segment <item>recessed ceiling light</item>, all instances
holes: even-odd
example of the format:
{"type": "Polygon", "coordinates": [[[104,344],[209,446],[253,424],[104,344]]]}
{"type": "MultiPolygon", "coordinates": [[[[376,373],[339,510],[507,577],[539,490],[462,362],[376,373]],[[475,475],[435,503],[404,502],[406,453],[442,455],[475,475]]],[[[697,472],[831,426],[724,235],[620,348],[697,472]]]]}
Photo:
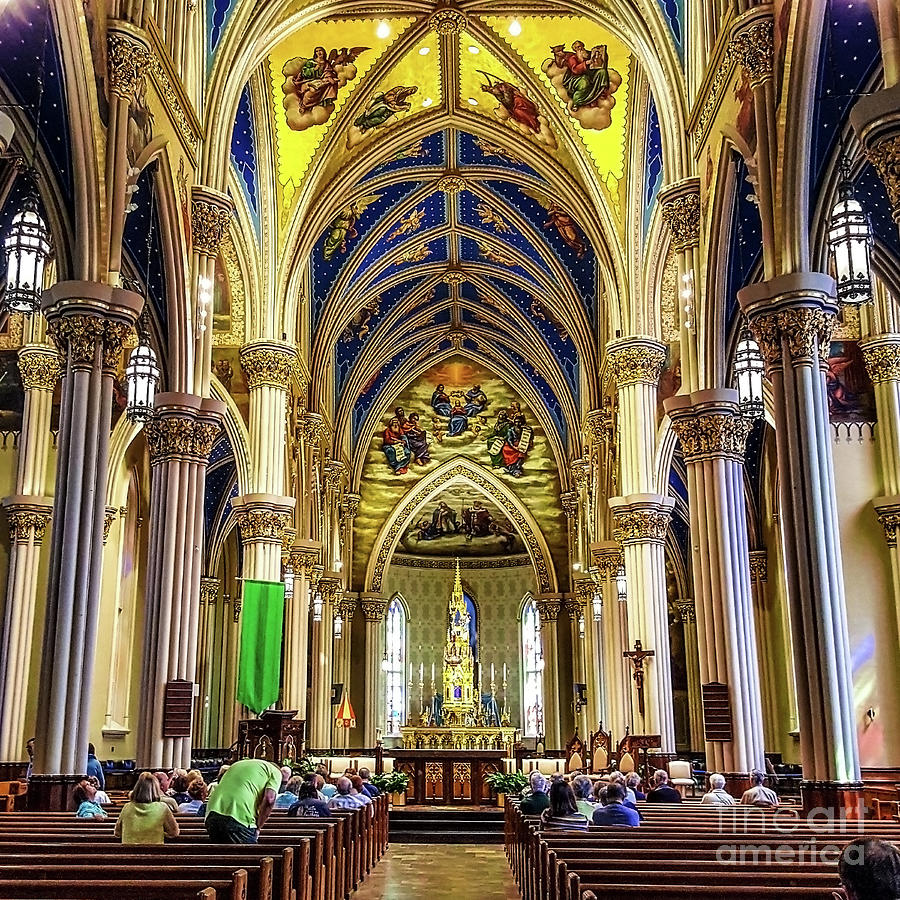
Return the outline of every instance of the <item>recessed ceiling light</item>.
{"type": "Polygon", "coordinates": [[[468,47],[468,51],[472,54],[476,54],[480,53],[480,49],[477,46],[471,45],[468,47]]]}
{"type": "Polygon", "coordinates": [[[510,24],[508,28],[509,33],[513,36],[517,36],[521,34],[522,27],[518,19],[514,19],[510,24]]]}
{"type": "Polygon", "coordinates": [[[376,36],[381,39],[385,39],[390,36],[391,32],[390,24],[383,20],[379,22],[376,31],[376,36]]]}
{"type": "Polygon", "coordinates": [[[472,97],[468,98],[468,103],[473,106],[479,105],[478,104],[478,100],[475,98],[472,97]]]}
{"type": "Polygon", "coordinates": [[[428,97],[428,98],[423,99],[422,104],[420,104],[424,107],[427,107],[431,106],[433,102],[432,98],[428,97]]]}
{"type": "Polygon", "coordinates": [[[421,47],[418,51],[420,55],[425,56],[429,54],[430,52],[430,48],[426,46],[425,47],[421,47]]]}

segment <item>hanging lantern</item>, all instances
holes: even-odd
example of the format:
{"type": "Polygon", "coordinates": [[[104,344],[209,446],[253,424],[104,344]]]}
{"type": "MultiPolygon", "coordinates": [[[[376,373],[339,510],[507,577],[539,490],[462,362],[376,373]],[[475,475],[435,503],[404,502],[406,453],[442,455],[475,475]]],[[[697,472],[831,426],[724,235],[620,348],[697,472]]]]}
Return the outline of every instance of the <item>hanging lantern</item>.
{"type": "Polygon", "coordinates": [[[21,210],[13,217],[9,233],[4,242],[7,259],[7,278],[5,294],[5,304],[9,310],[29,314],[37,310],[40,302],[43,285],[44,266],[51,249],[47,227],[39,213],[36,196],[30,196],[25,201],[21,210]]]}
{"type": "Polygon", "coordinates": [[[322,622],[322,614],[323,606],[322,595],[320,591],[317,590],[312,593],[313,622],[322,622]]]}
{"type": "Polygon", "coordinates": [[[870,257],[872,238],[871,228],[867,214],[855,196],[852,183],[845,172],[838,189],[839,197],[832,210],[828,239],[834,264],[838,299],[846,303],[861,304],[872,300],[870,257]]]}
{"type": "Polygon", "coordinates": [[[351,728],[356,728],[356,719],[354,711],[350,702],[348,692],[344,690],[339,708],[335,719],[335,723],[338,727],[351,728]]]}
{"type": "Polygon", "coordinates": [[[140,424],[149,420],[153,414],[155,396],[160,376],[156,355],[146,338],[142,336],[138,345],[132,352],[125,370],[125,380],[127,388],[127,403],[125,414],[129,421],[140,424]]]}
{"type": "Polygon", "coordinates": [[[596,622],[600,622],[602,618],[602,609],[603,601],[602,592],[598,589],[593,593],[591,603],[593,620],[596,622]]]}
{"type": "Polygon", "coordinates": [[[619,602],[624,602],[627,598],[627,586],[626,575],[624,565],[620,565],[616,577],[616,582],[618,598],[619,602]]]}
{"type": "Polygon", "coordinates": [[[333,622],[334,626],[334,639],[339,641],[342,637],[343,625],[343,617],[339,612],[334,618],[333,622]]]}
{"type": "Polygon", "coordinates": [[[763,381],[764,365],[759,346],[745,327],[742,333],[736,349],[734,365],[734,376],[739,398],[739,406],[744,417],[752,419],[760,419],[764,417],[763,381]]]}

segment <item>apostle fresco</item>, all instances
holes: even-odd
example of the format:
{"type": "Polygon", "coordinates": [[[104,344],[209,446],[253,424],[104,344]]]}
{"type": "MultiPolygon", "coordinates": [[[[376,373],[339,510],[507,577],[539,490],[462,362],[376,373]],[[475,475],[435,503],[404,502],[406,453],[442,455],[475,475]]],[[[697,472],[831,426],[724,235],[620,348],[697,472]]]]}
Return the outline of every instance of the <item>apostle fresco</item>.
{"type": "Polygon", "coordinates": [[[500,411],[487,439],[487,447],[491,460],[492,467],[501,469],[507,474],[520,478],[524,473],[524,463],[533,445],[533,429],[529,426],[518,402],[514,401],[510,408],[500,411]]]}
{"type": "Polygon", "coordinates": [[[365,47],[344,48],[339,51],[333,48],[327,55],[324,47],[319,46],[314,49],[312,57],[295,57],[286,61],[281,72],[286,77],[281,89],[285,96],[283,102],[288,126],[294,131],[302,131],[312,126],[324,124],[332,114],[339,90],[357,75],[357,69],[354,63],[357,57],[371,48],[365,47]]]}
{"type": "Polygon", "coordinates": [[[407,472],[411,460],[411,456],[406,435],[397,416],[393,416],[382,434],[382,448],[388,463],[395,475],[401,475],[407,472]]]}
{"type": "Polygon", "coordinates": [[[615,105],[614,93],[622,83],[621,75],[609,66],[609,58],[607,44],[596,45],[589,50],[582,40],[575,40],[568,51],[562,43],[549,48],[552,56],[543,63],[542,70],[548,77],[567,106],[568,111],[583,127],[602,131],[611,124],[611,111],[615,105]]]}
{"type": "Polygon", "coordinates": [[[517,86],[490,74],[479,70],[486,80],[481,87],[482,91],[495,97],[500,105],[494,109],[494,114],[498,119],[511,125],[521,134],[535,139],[549,148],[555,150],[557,146],[556,138],[550,129],[547,117],[541,113],[536,103],[517,86]]]}
{"type": "Polygon", "coordinates": [[[418,91],[418,86],[410,86],[398,85],[387,91],[380,91],[374,94],[363,113],[355,119],[348,133],[348,147],[352,147],[361,141],[366,134],[381,127],[400,112],[408,111],[412,108],[408,98],[418,91]]]}
{"type": "Polygon", "coordinates": [[[432,394],[431,405],[437,415],[448,419],[446,437],[454,437],[464,434],[469,428],[469,418],[480,414],[488,404],[488,399],[477,385],[464,395],[460,390],[448,395],[443,384],[439,384],[432,394]]]}

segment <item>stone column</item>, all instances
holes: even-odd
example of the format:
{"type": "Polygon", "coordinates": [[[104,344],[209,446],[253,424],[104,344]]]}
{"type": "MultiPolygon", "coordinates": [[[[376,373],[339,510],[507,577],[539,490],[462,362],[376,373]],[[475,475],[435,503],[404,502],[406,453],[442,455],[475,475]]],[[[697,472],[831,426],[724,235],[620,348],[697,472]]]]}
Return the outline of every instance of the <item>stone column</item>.
{"type": "Polygon", "coordinates": [[[580,608],[580,612],[584,617],[584,628],[585,636],[582,642],[582,677],[576,679],[586,683],[587,703],[583,711],[583,717],[581,738],[587,740],[590,734],[603,719],[603,688],[602,673],[605,663],[601,634],[602,616],[596,620],[594,613],[594,595],[598,592],[602,593],[602,588],[591,578],[575,580],[574,593],[580,608]]]}
{"type": "Polygon", "coordinates": [[[210,653],[210,644],[215,625],[215,610],[218,599],[220,585],[217,578],[209,577],[201,577],[199,601],[200,609],[200,624],[198,636],[198,648],[196,680],[199,686],[198,702],[194,709],[193,722],[193,737],[203,747],[213,746],[209,743],[210,731],[209,727],[210,689],[212,659],[210,653]]]}
{"type": "Polygon", "coordinates": [[[602,659],[603,699],[600,718],[605,730],[611,733],[615,741],[620,740],[628,730],[632,730],[632,684],[629,671],[631,666],[622,655],[628,648],[628,627],[627,600],[618,598],[617,576],[623,563],[622,549],[616,542],[602,542],[592,546],[592,562],[598,573],[602,595],[602,612],[600,626],[601,655],[602,659]]]}
{"type": "MultiPolygon", "coordinates": [[[[588,645],[590,641],[585,613],[585,604],[581,590],[575,596],[567,597],[562,603],[569,619],[572,653],[572,683],[584,683],[587,687],[587,663],[589,650],[588,645]],[[583,637],[581,631],[584,627],[583,637]]],[[[589,736],[588,704],[573,714],[574,718],[575,732],[585,741],[589,736]]],[[[574,712],[574,694],[571,687],[563,686],[563,696],[570,694],[574,712]]],[[[569,737],[564,735],[564,743],[569,737]]],[[[585,586],[590,588],[590,582],[585,586]]]]}
{"type": "Polygon", "coordinates": [[[764,769],[763,727],[755,629],[750,584],[743,458],[751,423],[741,415],[736,390],[712,389],[674,396],[664,402],[681,446],[687,467],[693,571],[701,680],[705,685],[712,682],[727,685],[731,704],[732,742],[706,742],[707,768],[735,777],[748,774],[754,768],[764,769]]]}
{"type": "Polygon", "coordinates": [[[338,601],[339,579],[333,574],[319,579],[317,590],[321,595],[321,621],[312,621],[312,679],[308,733],[310,746],[316,749],[329,749],[331,744],[333,719],[331,705],[331,689],[333,681],[333,623],[335,606],[338,601]]]}
{"type": "MultiPolygon", "coordinates": [[[[357,606],[357,599],[344,591],[334,607],[334,619],[341,618],[341,636],[337,637],[337,631],[334,622],[332,628],[334,637],[333,646],[333,682],[342,684],[344,689],[348,694],[353,705],[353,695],[351,689],[351,652],[352,648],[351,637],[352,620],[357,606]]],[[[330,715],[330,723],[334,737],[333,747],[344,749],[351,745],[351,729],[335,726],[334,715],[330,715]]]]}
{"type": "Polygon", "coordinates": [[[204,498],[207,461],[225,411],[222,402],[181,393],[157,394],[154,418],[144,427],[151,462],[150,523],[141,706],[138,729],[137,762],[142,767],[190,767],[191,736],[165,737],[164,702],[167,683],[174,680],[196,681],[204,527],[204,498]]]}
{"type": "Polygon", "coordinates": [[[45,292],[43,306],[49,332],[64,359],[57,458],[57,468],[47,601],[37,717],[35,772],[47,777],[34,782],[33,803],[63,809],[66,778],[55,777],[82,773],[85,766],[102,571],[102,542],[113,383],[125,336],[138,317],[144,301],[138,294],[99,283],[61,282],[45,292]]]}
{"type": "Polygon", "coordinates": [[[654,650],[655,656],[644,664],[644,684],[645,712],[641,718],[630,670],[626,687],[632,697],[634,732],[642,734],[660,734],[662,753],[675,753],[675,734],[665,570],[665,538],[674,502],[671,498],[653,494],[637,494],[608,499],[615,521],[613,536],[622,545],[629,600],[628,611],[628,645],[631,650],[639,639],[645,650],[654,650]]]}
{"type": "Polygon", "coordinates": [[[543,690],[543,709],[545,746],[549,749],[561,749],[562,745],[560,722],[560,692],[558,646],[559,642],[558,621],[562,603],[559,597],[538,595],[534,598],[537,605],[541,628],[541,646],[544,663],[542,676],[543,690]]]}
{"type": "Polygon", "coordinates": [[[688,700],[690,747],[692,751],[699,751],[704,745],[704,736],[700,662],[698,642],[696,610],[693,599],[683,598],[675,600],[675,605],[680,617],[683,629],[688,687],[688,700]]]}
{"type": "Polygon", "coordinates": [[[294,498],[262,494],[246,494],[231,501],[240,528],[244,554],[242,574],[244,578],[273,582],[282,580],[282,549],[286,530],[293,519],[294,498]]]}
{"type": "Polygon", "coordinates": [[[384,732],[385,714],[385,688],[382,662],[385,651],[385,618],[389,600],[377,595],[362,595],[361,606],[365,620],[366,674],[365,701],[365,730],[362,743],[367,747],[375,746],[378,735],[384,732]]]}
{"type": "Polygon", "coordinates": [[[45,496],[50,440],[50,423],[53,391],[60,374],[60,358],[55,349],[43,344],[28,344],[19,351],[19,366],[25,391],[25,399],[19,443],[15,495],[3,499],[10,528],[10,552],[6,602],[0,639],[0,760],[20,759],[24,751],[27,690],[30,679],[30,662],[41,547],[51,515],[52,499],[45,496]]]}
{"type": "Polygon", "coordinates": [[[307,699],[310,625],[310,590],[317,589],[317,568],[320,558],[320,547],[308,542],[297,542],[287,555],[287,563],[292,569],[294,581],[292,595],[286,598],[283,664],[283,702],[286,709],[298,711],[298,717],[308,721],[309,712],[307,699]]]}
{"type": "Polygon", "coordinates": [[[824,372],[836,310],[833,279],[820,273],[796,273],[743,288],[737,296],[762,351],[773,390],[779,482],[781,487],[786,576],[792,625],[799,706],[801,753],[806,784],[805,802],[856,809],[860,775],[840,543],[835,496],[831,440],[824,372]]]}

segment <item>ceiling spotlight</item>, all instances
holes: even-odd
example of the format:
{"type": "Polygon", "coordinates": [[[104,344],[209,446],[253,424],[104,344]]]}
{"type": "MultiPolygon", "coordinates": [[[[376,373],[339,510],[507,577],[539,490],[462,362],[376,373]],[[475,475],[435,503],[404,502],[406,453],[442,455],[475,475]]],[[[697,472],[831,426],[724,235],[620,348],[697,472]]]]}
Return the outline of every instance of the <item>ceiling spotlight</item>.
{"type": "Polygon", "coordinates": [[[468,98],[468,103],[473,106],[477,106],[478,105],[478,101],[475,97],[472,97],[468,98]]]}
{"type": "Polygon", "coordinates": [[[476,46],[475,45],[471,45],[468,47],[468,51],[472,54],[478,54],[480,53],[480,49],[476,46]]]}
{"type": "Polygon", "coordinates": [[[522,27],[518,19],[513,19],[509,25],[508,30],[511,35],[515,37],[521,35],[522,27]]]}
{"type": "Polygon", "coordinates": [[[391,33],[391,28],[387,21],[382,20],[379,23],[376,30],[376,36],[380,39],[385,39],[389,37],[391,33]]]}
{"type": "Polygon", "coordinates": [[[426,108],[431,106],[433,102],[433,98],[428,97],[422,100],[422,107],[426,107],[426,108]]]}
{"type": "Polygon", "coordinates": [[[428,55],[430,52],[430,48],[426,46],[424,46],[419,49],[419,55],[424,56],[428,55]]]}

